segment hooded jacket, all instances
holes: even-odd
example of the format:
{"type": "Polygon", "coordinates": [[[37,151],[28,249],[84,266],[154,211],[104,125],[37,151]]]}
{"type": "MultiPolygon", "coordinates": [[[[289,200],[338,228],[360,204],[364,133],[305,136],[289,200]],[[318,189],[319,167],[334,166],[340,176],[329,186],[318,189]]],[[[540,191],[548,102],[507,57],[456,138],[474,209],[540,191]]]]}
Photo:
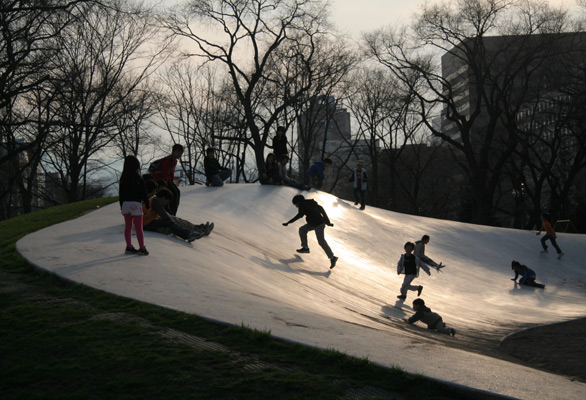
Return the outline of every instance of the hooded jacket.
{"type": "Polygon", "coordinates": [[[304,216],[306,217],[306,221],[309,225],[313,226],[317,226],[323,224],[331,224],[329,219],[323,207],[318,204],[315,200],[311,199],[304,199],[299,203],[298,208],[298,214],[289,221],[288,220],[288,224],[294,222],[304,216]]]}

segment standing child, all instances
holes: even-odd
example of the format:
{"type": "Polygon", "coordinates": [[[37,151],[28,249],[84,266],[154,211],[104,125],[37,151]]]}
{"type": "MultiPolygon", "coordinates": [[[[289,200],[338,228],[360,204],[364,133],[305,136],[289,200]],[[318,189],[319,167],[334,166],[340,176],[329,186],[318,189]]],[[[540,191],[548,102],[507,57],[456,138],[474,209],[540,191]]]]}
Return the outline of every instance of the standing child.
{"type": "Polygon", "coordinates": [[[129,155],[125,159],[122,173],[119,184],[119,200],[125,223],[124,237],[126,242],[125,254],[131,254],[148,255],[144,242],[144,237],[142,220],[143,216],[142,207],[142,203],[149,204],[146,188],[140,170],[140,163],[135,156],[129,155]],[[134,226],[139,246],[139,250],[135,249],[132,243],[132,226],[134,226]]]}
{"type": "Polygon", "coordinates": [[[310,178],[314,187],[318,189],[322,187],[325,176],[325,170],[333,164],[332,159],[326,158],[322,161],[316,161],[313,165],[309,167],[306,173],[310,178]]]}
{"type": "Polygon", "coordinates": [[[541,242],[543,249],[541,253],[548,254],[548,247],[545,243],[548,239],[556,250],[558,255],[558,259],[561,259],[564,254],[558,245],[556,241],[556,234],[552,226],[551,221],[551,217],[549,213],[542,213],[541,220],[542,224],[540,229],[536,235],[540,235],[542,230],[543,230],[547,233],[541,238],[541,242]]]}
{"type": "Polygon", "coordinates": [[[283,227],[305,216],[307,223],[299,228],[299,234],[302,247],[296,251],[302,253],[310,253],[307,241],[307,233],[314,229],[319,244],[327,255],[331,262],[330,269],[334,268],[338,259],[334,254],[326,241],[324,236],[325,226],[333,227],[324,209],[314,199],[305,199],[303,195],[297,195],[293,197],[292,202],[299,210],[297,215],[287,222],[283,223],[283,227]]]}
{"type": "Polygon", "coordinates": [[[427,265],[416,256],[413,253],[415,246],[412,242],[408,242],[404,245],[405,253],[401,256],[397,266],[397,274],[406,274],[398,297],[401,301],[407,298],[407,290],[417,291],[417,295],[420,296],[424,286],[416,286],[411,284],[414,279],[418,276],[420,267],[429,275],[431,275],[430,270],[427,265]]]}
{"type": "Polygon", "coordinates": [[[288,155],[288,149],[287,151],[288,143],[287,138],[285,134],[285,127],[281,126],[277,126],[276,134],[273,138],[273,152],[278,163],[283,157],[288,155]]]}
{"type": "Polygon", "coordinates": [[[443,321],[441,316],[434,312],[432,312],[430,308],[426,307],[423,299],[418,298],[413,301],[413,307],[415,314],[408,319],[404,319],[404,321],[412,325],[414,322],[421,321],[427,325],[429,329],[433,329],[438,332],[455,336],[456,332],[454,328],[448,328],[443,321]]]}
{"type": "Polygon", "coordinates": [[[367,181],[368,179],[366,171],[363,167],[362,161],[358,161],[356,167],[353,171],[350,177],[349,182],[353,182],[354,189],[355,205],[361,204],[360,210],[365,210],[365,194],[367,187],[367,181]]]}
{"type": "Polygon", "coordinates": [[[511,268],[515,271],[515,277],[510,280],[516,281],[520,274],[521,278],[518,283],[524,285],[535,287],[543,288],[546,286],[535,282],[536,277],[536,273],[531,269],[517,261],[513,260],[511,264],[511,268]]]}

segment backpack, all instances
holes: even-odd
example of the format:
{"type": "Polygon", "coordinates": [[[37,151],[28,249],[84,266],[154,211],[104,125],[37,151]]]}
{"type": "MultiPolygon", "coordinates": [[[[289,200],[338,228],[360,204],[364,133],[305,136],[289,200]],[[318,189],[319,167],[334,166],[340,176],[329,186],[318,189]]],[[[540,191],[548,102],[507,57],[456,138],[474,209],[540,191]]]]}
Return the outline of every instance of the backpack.
{"type": "Polygon", "coordinates": [[[148,170],[148,174],[152,175],[154,177],[162,161],[163,161],[168,158],[166,157],[162,157],[164,158],[161,158],[152,162],[149,166],[148,170]]]}

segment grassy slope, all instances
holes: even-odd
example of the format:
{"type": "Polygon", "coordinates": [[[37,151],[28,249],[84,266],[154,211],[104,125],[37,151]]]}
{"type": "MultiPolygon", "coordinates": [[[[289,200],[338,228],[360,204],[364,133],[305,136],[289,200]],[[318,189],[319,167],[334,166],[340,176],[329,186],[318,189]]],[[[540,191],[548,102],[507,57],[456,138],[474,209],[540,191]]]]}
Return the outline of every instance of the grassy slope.
{"type": "Polygon", "coordinates": [[[323,351],[274,340],[269,333],[212,323],[198,317],[126,299],[80,285],[66,282],[52,275],[34,270],[15,250],[15,242],[26,234],[56,223],[77,217],[100,206],[114,202],[117,198],[107,198],[61,206],[0,222],[0,399],[67,398],[124,399],[245,398],[314,399],[369,398],[367,394],[384,398],[433,399],[470,398],[464,394],[421,377],[407,374],[399,370],[378,367],[367,360],[350,357],[335,351],[323,351]]]}

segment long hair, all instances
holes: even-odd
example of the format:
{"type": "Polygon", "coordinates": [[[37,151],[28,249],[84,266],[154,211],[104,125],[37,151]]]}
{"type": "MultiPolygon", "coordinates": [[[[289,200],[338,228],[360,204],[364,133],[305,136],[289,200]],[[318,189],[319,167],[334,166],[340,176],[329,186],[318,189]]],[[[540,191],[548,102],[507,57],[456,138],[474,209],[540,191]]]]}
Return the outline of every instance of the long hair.
{"type": "Polygon", "coordinates": [[[140,172],[140,162],[134,155],[129,155],[125,157],[123,168],[120,179],[120,185],[125,185],[142,179],[140,172]]]}

